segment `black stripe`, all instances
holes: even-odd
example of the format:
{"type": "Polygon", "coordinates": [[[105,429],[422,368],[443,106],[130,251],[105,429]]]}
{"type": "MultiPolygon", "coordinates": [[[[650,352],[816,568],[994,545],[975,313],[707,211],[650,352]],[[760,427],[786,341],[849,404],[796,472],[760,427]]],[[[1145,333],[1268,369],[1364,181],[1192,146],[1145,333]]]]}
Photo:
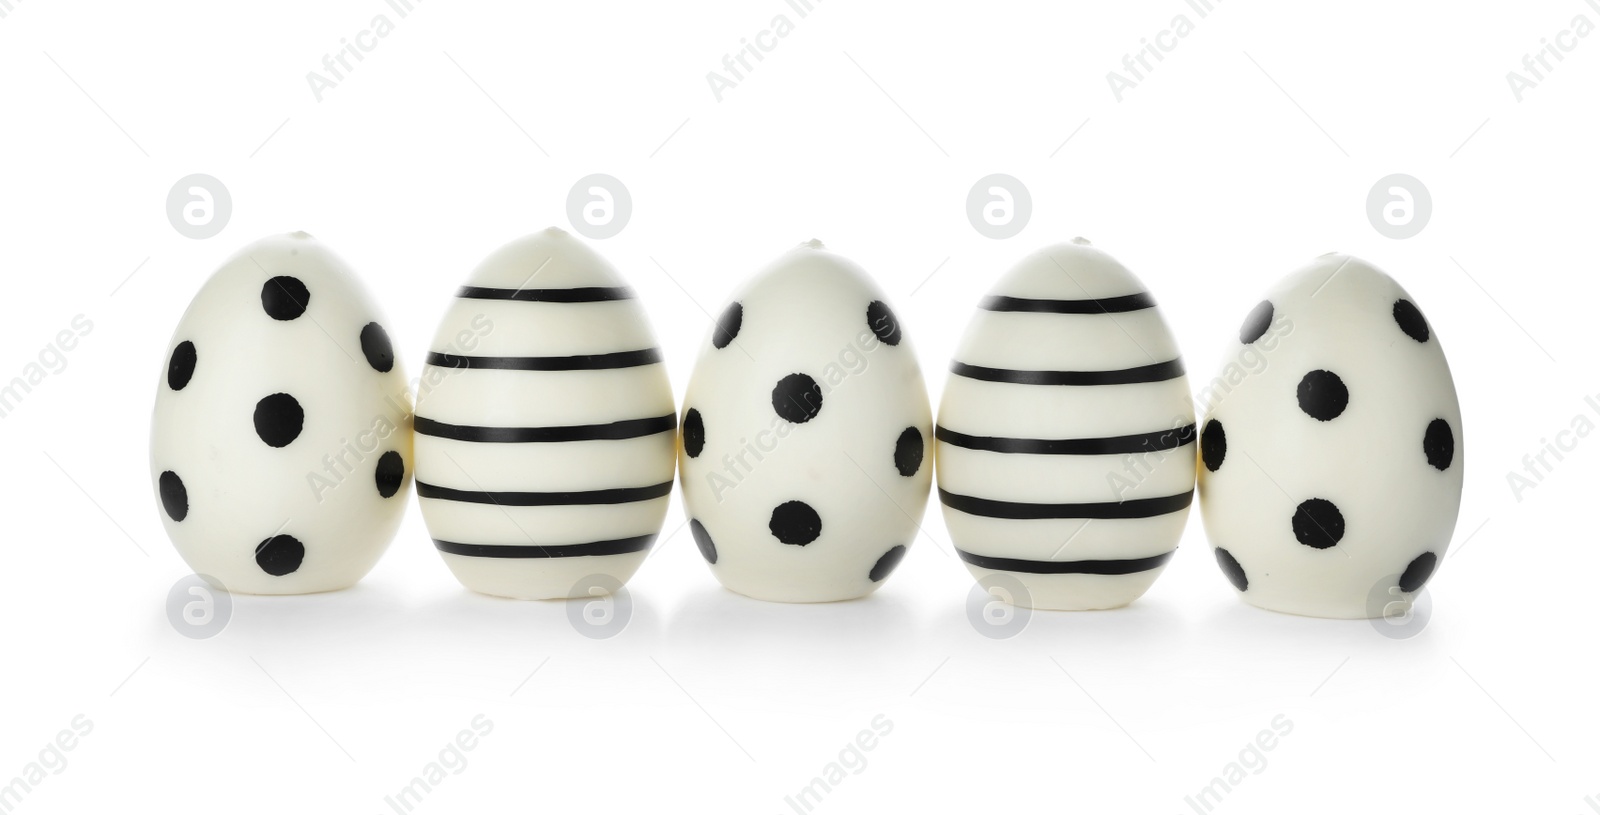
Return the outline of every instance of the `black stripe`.
{"type": "Polygon", "coordinates": [[[491,504],[510,507],[527,507],[618,504],[652,500],[669,495],[673,485],[672,481],[646,487],[624,488],[584,491],[550,492],[490,492],[461,490],[433,485],[417,481],[416,485],[418,497],[469,503],[491,504]]]}
{"type": "Polygon", "coordinates": [[[1002,571],[1033,574],[1066,574],[1123,575],[1149,571],[1160,567],[1173,557],[1174,551],[1146,558],[1114,560],[1052,561],[1038,561],[984,556],[957,550],[959,557],[965,562],[978,567],[1002,571]]]}
{"type": "Polygon", "coordinates": [[[573,303],[598,302],[631,299],[634,295],[633,289],[625,287],[589,287],[546,289],[512,289],[465,286],[457,292],[457,297],[464,299],[498,300],[532,302],[573,303]]]}
{"type": "Polygon", "coordinates": [[[1192,500],[1192,490],[1176,495],[1142,499],[1130,499],[1118,502],[1042,504],[1002,501],[955,494],[940,487],[939,492],[941,500],[948,507],[968,514],[986,517],[1008,519],[1131,519],[1154,517],[1179,511],[1189,506],[1192,500]]]}
{"type": "Polygon", "coordinates": [[[659,417],[619,421],[606,424],[535,427],[485,427],[448,424],[419,416],[415,417],[415,432],[420,435],[470,442],[489,443],[526,443],[569,442],[599,440],[623,440],[645,437],[674,430],[678,424],[675,413],[659,417]]]}
{"type": "Polygon", "coordinates": [[[1095,386],[1167,381],[1185,375],[1181,358],[1170,361],[1120,370],[1088,371],[1038,371],[1005,369],[976,366],[958,361],[952,361],[951,370],[956,375],[978,380],[1029,385],[1095,386]]]}
{"type": "Polygon", "coordinates": [[[1013,454],[1062,455],[1099,455],[1132,454],[1175,449],[1195,442],[1196,425],[1190,424],[1182,427],[1150,433],[1098,438],[1066,439],[1036,439],[978,436],[961,433],[936,425],[935,433],[936,439],[961,448],[983,451],[1013,454]]]}
{"type": "Polygon", "coordinates": [[[461,369],[533,371],[566,371],[612,369],[634,367],[658,363],[662,361],[659,349],[651,348],[634,351],[558,357],[484,357],[464,356],[434,352],[429,354],[427,363],[434,366],[461,369]]]}
{"type": "Polygon", "coordinates": [[[649,549],[656,536],[652,534],[631,538],[580,544],[550,545],[517,545],[471,544],[433,540],[439,552],[470,557],[512,559],[534,559],[601,556],[635,553],[649,549]]]}
{"type": "Polygon", "coordinates": [[[1066,314],[1091,314],[1128,312],[1154,308],[1156,304],[1152,296],[1147,291],[1135,294],[1099,299],[1065,300],[1024,298],[1001,296],[992,296],[982,301],[980,309],[999,312],[1020,312],[1066,314]]]}

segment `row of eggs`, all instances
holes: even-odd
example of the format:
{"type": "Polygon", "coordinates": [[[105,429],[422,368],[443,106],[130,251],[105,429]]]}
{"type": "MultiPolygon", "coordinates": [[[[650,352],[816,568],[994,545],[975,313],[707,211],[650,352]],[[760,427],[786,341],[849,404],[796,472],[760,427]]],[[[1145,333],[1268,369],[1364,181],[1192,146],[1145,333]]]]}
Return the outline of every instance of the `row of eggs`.
{"type": "Polygon", "coordinates": [[[796,247],[744,285],[717,314],[678,410],[644,310],[616,268],[571,235],[552,228],[504,245],[473,270],[444,315],[414,394],[374,303],[344,262],[304,232],[266,238],[242,250],[207,281],[177,326],[153,413],[151,467],[166,530],[188,565],[224,589],[253,594],[297,594],[348,588],[370,571],[396,533],[412,480],[437,551],[460,582],[479,593],[523,599],[570,598],[618,588],[639,568],[662,529],[675,477],[680,480],[692,539],[722,585],[753,598],[789,602],[840,601],[870,594],[890,576],[916,538],[935,473],[950,538],[974,577],[1004,600],[1041,609],[1120,608],[1145,593],[1174,554],[1196,489],[1217,564],[1244,600],[1261,607],[1315,617],[1372,617],[1409,602],[1432,574],[1453,532],[1462,488],[1460,411],[1446,359],[1422,312],[1394,279],[1359,259],[1331,254],[1313,260],[1249,309],[1227,364],[1194,395],[1175,341],[1148,290],[1114,258],[1080,239],[1029,254],[980,303],[955,356],[936,422],[906,330],[867,273],[814,241],[796,247]]]}

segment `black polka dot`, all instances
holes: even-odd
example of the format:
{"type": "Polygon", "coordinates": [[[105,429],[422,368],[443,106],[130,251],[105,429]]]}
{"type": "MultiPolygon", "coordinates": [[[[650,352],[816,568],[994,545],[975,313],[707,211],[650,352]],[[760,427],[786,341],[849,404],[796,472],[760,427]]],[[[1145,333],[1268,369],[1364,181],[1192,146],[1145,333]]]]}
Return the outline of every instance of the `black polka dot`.
{"type": "Polygon", "coordinates": [[[1297,397],[1300,408],[1308,415],[1320,421],[1329,421],[1341,415],[1348,405],[1349,397],[1348,389],[1338,375],[1326,370],[1313,370],[1303,377],[1297,388],[1297,397]]]}
{"type": "Polygon", "coordinates": [[[703,450],[705,441],[705,430],[702,416],[696,408],[689,408],[686,412],[682,425],[683,443],[686,454],[691,458],[697,458],[703,450]]]}
{"type": "Polygon", "coordinates": [[[710,564],[715,565],[718,559],[718,553],[714,542],[704,526],[697,520],[690,520],[690,527],[691,533],[703,558],[710,564]]]}
{"type": "Polygon", "coordinates": [[[380,496],[386,499],[392,497],[398,493],[405,481],[406,469],[404,460],[399,452],[390,450],[384,453],[380,458],[375,470],[375,483],[380,496]]]}
{"type": "Polygon", "coordinates": [[[769,529],[774,536],[784,544],[804,546],[813,542],[819,537],[822,525],[820,517],[814,509],[804,502],[790,501],[780,505],[773,510],[769,524],[769,529]]]}
{"type": "Polygon", "coordinates": [[[1239,591],[1247,591],[1249,582],[1248,578],[1242,566],[1228,550],[1219,547],[1215,549],[1215,556],[1219,566],[1232,585],[1239,591]]]}
{"type": "Polygon", "coordinates": [[[371,367],[381,373],[387,373],[393,370],[395,361],[391,340],[386,330],[376,322],[371,322],[363,328],[360,335],[361,346],[364,354],[371,367]]]}
{"type": "Polygon", "coordinates": [[[167,471],[161,474],[159,478],[159,493],[164,508],[168,516],[175,522],[181,522],[185,520],[189,511],[189,505],[186,487],[182,480],[175,472],[167,471]]]}
{"type": "Polygon", "coordinates": [[[1410,300],[1400,299],[1393,304],[1393,317],[1403,332],[1419,343],[1425,342],[1429,339],[1430,331],[1427,323],[1421,312],[1410,300]]]}
{"type": "Polygon", "coordinates": [[[292,536],[281,534],[261,542],[256,548],[255,557],[258,566],[267,573],[274,576],[283,576],[295,572],[302,564],[305,554],[305,547],[300,541],[292,536]]]}
{"type": "Polygon", "coordinates": [[[1342,514],[1335,504],[1319,497],[1303,501],[1297,508],[1292,520],[1293,533],[1299,542],[1316,549],[1327,549],[1339,543],[1345,533],[1345,522],[1342,514]]]}
{"type": "Polygon", "coordinates": [[[1216,472],[1224,462],[1227,450],[1227,441],[1224,427],[1221,422],[1215,419],[1207,420],[1201,436],[1201,454],[1203,462],[1209,471],[1216,472]]]}
{"type": "Polygon", "coordinates": [[[888,577],[902,561],[907,551],[906,545],[896,545],[887,551],[875,564],[869,574],[870,581],[880,582],[888,577]]]}
{"type": "Polygon", "coordinates": [[[1252,343],[1264,336],[1271,324],[1274,314],[1273,304],[1269,301],[1263,300],[1249,313],[1240,328],[1239,336],[1241,343],[1246,344],[1252,343]]]}
{"type": "Polygon", "coordinates": [[[874,300],[869,305],[866,313],[868,325],[879,340],[890,346],[898,345],[902,337],[902,333],[896,317],[884,301],[874,300]]]}
{"type": "Polygon", "coordinates": [[[1399,587],[1403,592],[1412,593],[1421,589],[1431,577],[1437,566],[1438,558],[1433,552],[1425,552],[1413,560],[1402,574],[1399,583],[1399,587]]]}
{"type": "Polygon", "coordinates": [[[1430,465],[1441,471],[1447,470],[1453,461],[1455,446],[1453,432],[1449,423],[1443,419],[1434,419],[1426,429],[1423,441],[1423,449],[1430,465]]]}
{"type": "Polygon", "coordinates": [[[264,311],[275,320],[284,321],[291,321],[303,315],[309,304],[310,294],[305,284],[295,277],[279,276],[268,280],[263,286],[261,293],[261,301],[264,311]]]}
{"type": "Polygon", "coordinates": [[[895,464],[898,471],[902,476],[914,476],[920,469],[924,455],[924,439],[917,427],[907,427],[900,435],[897,440],[894,457],[895,464]]]}
{"type": "Polygon", "coordinates": [[[261,399],[255,408],[254,421],[256,432],[263,442],[274,448],[283,448],[292,443],[302,432],[304,420],[304,412],[298,401],[288,394],[278,393],[261,399]]]}
{"type": "Polygon", "coordinates": [[[777,383],[771,394],[771,402],[776,413],[785,420],[794,423],[805,423],[816,417],[822,408],[823,394],[820,387],[812,377],[801,373],[787,375],[777,383]]]}
{"type": "Polygon", "coordinates": [[[170,358],[167,380],[170,388],[175,391],[182,391],[190,382],[194,374],[197,362],[197,349],[191,341],[184,341],[175,347],[170,358]]]}
{"type": "Polygon", "coordinates": [[[713,333],[712,342],[715,348],[720,349],[724,348],[732,342],[738,335],[742,326],[743,309],[741,303],[735,302],[729,305],[717,320],[713,333]]]}

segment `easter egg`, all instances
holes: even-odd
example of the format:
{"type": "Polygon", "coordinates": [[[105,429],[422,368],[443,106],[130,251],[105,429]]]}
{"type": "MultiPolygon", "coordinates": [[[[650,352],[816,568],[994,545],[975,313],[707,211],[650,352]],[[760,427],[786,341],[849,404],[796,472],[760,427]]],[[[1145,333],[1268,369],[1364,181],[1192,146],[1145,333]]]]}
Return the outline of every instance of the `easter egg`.
{"type": "Polygon", "coordinates": [[[1201,427],[1200,503],[1204,525],[1220,569],[1245,601],[1263,608],[1310,616],[1340,618],[1380,617],[1410,605],[1442,561],[1457,519],[1463,483],[1462,414],[1441,342],[1416,301],[1388,275],[1358,258],[1330,253],[1287,277],[1248,312],[1222,371],[1199,393],[1206,415],[1201,427]]]}
{"type": "Polygon", "coordinates": [[[323,245],[303,232],[266,238],[245,248],[214,273],[194,298],[169,343],[154,409],[151,443],[152,476],[164,526],[181,556],[194,571],[229,591],[258,594],[297,594],[341,589],[356,583],[375,565],[398,528],[406,503],[412,448],[409,386],[378,309],[350,269],[323,245]]]}
{"type": "Polygon", "coordinates": [[[911,343],[884,295],[859,267],[813,240],[786,253],[737,292],[720,310],[695,366],[685,396],[680,457],[683,496],[692,536],[716,578],[728,589],[758,599],[787,602],[823,602],[857,598],[875,591],[894,571],[917,536],[931,481],[931,415],[923,379],[911,343]]]}
{"type": "Polygon", "coordinates": [[[1187,519],[1195,478],[1196,438],[1193,407],[1179,350],[1152,296],[1139,279],[1108,254],[1080,239],[1033,252],[1000,278],[980,305],[957,349],[941,402],[936,434],[939,493],[948,530],[962,560],[984,588],[1008,603],[1041,609],[1080,610],[1122,607],[1146,593],[1173,555],[1187,519]]]}
{"type": "Polygon", "coordinates": [[[636,295],[613,266],[573,236],[554,228],[508,243],[480,263],[453,298],[436,334],[418,389],[416,429],[417,489],[425,521],[443,560],[463,586],[481,593],[519,599],[586,597],[618,590],[643,563],[661,529],[674,481],[676,410],[661,354],[636,295]]]}

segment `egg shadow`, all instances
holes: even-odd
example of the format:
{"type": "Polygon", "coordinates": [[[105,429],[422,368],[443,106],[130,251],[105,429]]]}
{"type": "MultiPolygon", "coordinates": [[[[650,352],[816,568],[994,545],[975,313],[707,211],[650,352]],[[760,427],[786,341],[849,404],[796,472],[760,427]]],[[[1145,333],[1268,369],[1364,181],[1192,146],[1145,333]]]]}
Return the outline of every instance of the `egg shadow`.
{"type": "Polygon", "coordinates": [[[175,642],[211,642],[251,652],[290,649],[313,657],[347,653],[352,646],[382,642],[395,636],[408,617],[407,604],[401,592],[383,585],[360,584],[344,590],[304,595],[251,595],[217,591],[211,596],[209,614],[222,618],[213,634],[192,639],[181,633],[167,606],[165,592],[151,604],[148,633],[153,649],[175,642]]]}
{"type": "Polygon", "coordinates": [[[459,587],[441,588],[422,598],[383,583],[364,583],[344,590],[319,594],[276,596],[226,594],[227,622],[214,636],[193,640],[178,632],[163,606],[154,607],[146,635],[152,653],[165,652],[204,667],[245,658],[316,666],[319,672],[337,673],[343,666],[355,671],[433,672],[469,678],[504,665],[507,677],[551,657],[592,662],[638,661],[660,649],[661,619],[653,604],[637,594],[583,601],[522,601],[484,596],[459,587]]]}
{"type": "Polygon", "coordinates": [[[1182,610],[1170,601],[1142,598],[1123,608],[1088,611],[1060,611],[1011,607],[990,600],[976,583],[958,602],[948,602],[934,617],[928,639],[932,648],[948,656],[976,658],[988,661],[1015,662],[1052,658],[1079,660],[1108,660],[1129,663],[1133,666],[1157,664],[1181,646],[1187,631],[1182,610]]]}
{"type": "Polygon", "coordinates": [[[1199,636],[1190,640],[1190,649],[1217,649],[1229,651],[1239,671],[1316,673],[1330,671],[1347,660],[1357,659],[1400,668],[1437,661],[1443,653],[1441,636],[1445,631],[1431,609],[1427,618],[1399,625],[1382,619],[1330,619],[1296,615],[1259,608],[1238,599],[1220,604],[1199,618],[1199,636]]]}
{"type": "Polygon", "coordinates": [[[302,687],[319,686],[346,690],[371,681],[373,674],[404,669],[402,661],[417,654],[408,630],[413,619],[404,591],[374,582],[327,593],[276,596],[217,593],[210,598],[208,621],[192,628],[180,618],[175,620],[166,591],[150,592],[146,633],[149,656],[166,665],[171,681],[204,686],[240,681],[241,675],[259,679],[259,670],[305,677],[302,687]]]}
{"type": "Polygon", "coordinates": [[[720,684],[784,691],[816,699],[836,690],[905,692],[906,669],[918,650],[918,633],[910,609],[899,599],[883,593],[849,601],[814,604],[791,604],[756,600],[716,586],[692,592],[674,610],[667,623],[664,660],[676,670],[692,671],[720,684]]]}
{"type": "Polygon", "coordinates": [[[470,661],[487,654],[518,654],[528,657],[592,660],[637,660],[659,650],[662,632],[661,617],[647,596],[626,589],[614,595],[578,600],[517,600],[484,595],[462,588],[438,595],[418,609],[416,625],[420,636],[443,656],[470,661]]]}

